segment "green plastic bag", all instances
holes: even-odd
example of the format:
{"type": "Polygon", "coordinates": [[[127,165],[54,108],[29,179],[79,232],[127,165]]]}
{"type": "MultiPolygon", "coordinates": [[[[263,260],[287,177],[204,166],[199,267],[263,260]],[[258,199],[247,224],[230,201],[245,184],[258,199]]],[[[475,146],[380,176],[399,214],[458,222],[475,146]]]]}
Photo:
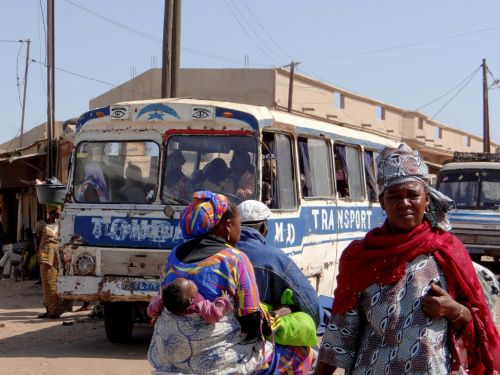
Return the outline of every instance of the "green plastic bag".
{"type": "Polygon", "coordinates": [[[280,318],[280,326],[274,336],[275,342],[282,345],[303,346],[317,346],[316,329],[313,319],[307,314],[303,312],[296,312],[280,318]]]}
{"type": "MultiPolygon", "coordinates": [[[[307,313],[301,312],[296,312],[289,315],[279,318],[279,325],[277,330],[274,334],[275,343],[283,345],[300,346],[317,346],[316,329],[315,324],[312,318],[307,313]]],[[[286,305],[293,305],[293,293],[290,289],[286,289],[282,294],[281,299],[281,304],[286,305]]],[[[266,304],[265,304],[270,312],[273,308],[266,304]]]]}

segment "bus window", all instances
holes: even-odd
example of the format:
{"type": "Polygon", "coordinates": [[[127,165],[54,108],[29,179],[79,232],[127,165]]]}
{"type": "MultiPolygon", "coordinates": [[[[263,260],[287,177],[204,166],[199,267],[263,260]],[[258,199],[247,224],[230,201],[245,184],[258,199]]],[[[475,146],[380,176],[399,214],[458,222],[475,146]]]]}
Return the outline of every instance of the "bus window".
{"type": "Polygon", "coordinates": [[[481,173],[481,188],[480,201],[479,203],[480,207],[489,208],[496,208],[500,207],[500,170],[482,170],[481,173]]]}
{"type": "Polygon", "coordinates": [[[256,187],[255,167],[256,155],[256,139],[252,137],[230,136],[184,135],[170,136],[167,142],[166,159],[164,167],[164,176],[161,201],[167,204],[188,204],[191,200],[193,191],[206,190],[225,195],[236,204],[249,199],[255,199],[256,187]]]}
{"type": "Polygon", "coordinates": [[[276,162],[276,179],[268,182],[264,173],[263,173],[263,200],[271,209],[293,209],[297,207],[296,194],[296,186],[294,172],[294,160],[292,152],[292,144],[290,136],[282,134],[263,133],[263,147],[262,151],[263,155],[272,161],[276,162]],[[270,190],[268,198],[264,196],[267,189],[270,190]]]}
{"type": "Polygon", "coordinates": [[[331,165],[327,141],[311,138],[298,138],[299,165],[301,176],[301,187],[303,197],[332,197],[331,165]]]}
{"type": "Polygon", "coordinates": [[[471,170],[465,170],[460,170],[441,171],[440,173],[438,181],[438,189],[439,191],[455,201],[457,208],[476,208],[479,194],[479,172],[471,170]]]}
{"type": "Polygon", "coordinates": [[[363,183],[362,168],[359,149],[357,147],[344,145],[335,145],[334,149],[335,155],[336,181],[338,195],[342,198],[349,198],[358,200],[363,198],[364,194],[363,183]]]}
{"type": "Polygon", "coordinates": [[[378,190],[376,180],[376,168],[375,159],[378,154],[379,153],[371,151],[365,150],[363,154],[364,158],[365,175],[367,195],[369,202],[378,202],[378,190]]]}
{"type": "Polygon", "coordinates": [[[152,203],[155,199],[158,171],[159,147],[155,142],[140,141],[128,142],[83,142],[77,145],[74,173],[73,186],[75,201],[85,203],[152,203]]]}

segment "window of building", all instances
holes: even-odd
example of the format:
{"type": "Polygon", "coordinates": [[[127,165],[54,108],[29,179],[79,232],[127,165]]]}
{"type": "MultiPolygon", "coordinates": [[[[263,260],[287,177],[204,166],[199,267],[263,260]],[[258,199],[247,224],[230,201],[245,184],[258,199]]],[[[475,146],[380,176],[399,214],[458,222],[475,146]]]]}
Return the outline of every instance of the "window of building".
{"type": "Polygon", "coordinates": [[[271,209],[293,209],[297,207],[296,190],[296,181],[294,171],[294,162],[291,137],[288,135],[276,133],[264,133],[263,138],[262,154],[264,159],[263,162],[262,201],[268,205],[271,209]]]}
{"type": "Polygon", "coordinates": [[[380,106],[375,106],[375,110],[376,118],[381,120],[385,120],[385,108],[384,108],[380,106]]]}
{"type": "Polygon", "coordinates": [[[434,128],[434,132],[435,138],[442,139],[442,128],[441,128],[437,126],[435,127],[434,128]]]}
{"type": "Polygon", "coordinates": [[[298,143],[299,163],[302,194],[303,197],[331,197],[333,191],[332,187],[333,185],[331,175],[331,158],[328,144],[325,140],[312,138],[299,138],[298,143]]]}
{"type": "Polygon", "coordinates": [[[363,199],[364,195],[362,166],[361,161],[360,151],[358,147],[346,145],[335,145],[334,149],[335,161],[335,172],[337,193],[340,198],[363,199]]]}
{"type": "Polygon", "coordinates": [[[345,108],[345,98],[343,94],[335,92],[334,95],[334,103],[335,107],[343,109],[345,108]]]}
{"type": "Polygon", "coordinates": [[[423,130],[424,126],[424,122],[423,118],[418,118],[418,128],[419,130],[423,130]]]}
{"type": "Polygon", "coordinates": [[[469,136],[465,136],[465,145],[468,147],[472,146],[471,145],[471,140],[469,136]]]}

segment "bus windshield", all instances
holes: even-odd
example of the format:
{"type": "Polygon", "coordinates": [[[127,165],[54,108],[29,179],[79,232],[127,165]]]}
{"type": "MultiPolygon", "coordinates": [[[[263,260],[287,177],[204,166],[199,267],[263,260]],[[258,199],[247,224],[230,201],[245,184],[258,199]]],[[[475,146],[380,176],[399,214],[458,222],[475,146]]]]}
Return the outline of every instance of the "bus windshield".
{"type": "Polygon", "coordinates": [[[168,138],[166,149],[166,161],[164,167],[164,178],[161,198],[163,203],[170,204],[188,204],[191,200],[193,191],[207,190],[225,195],[236,204],[249,199],[256,199],[256,169],[257,139],[253,137],[237,136],[178,135],[177,135],[168,138]]]}
{"type": "Polygon", "coordinates": [[[438,186],[439,191],[446,195],[454,200],[457,208],[478,209],[490,209],[500,207],[500,170],[492,169],[482,169],[480,170],[455,170],[441,171],[438,186]]]}
{"type": "Polygon", "coordinates": [[[83,142],[77,145],[74,172],[73,186],[75,201],[85,203],[152,203],[155,199],[155,195],[159,165],[159,145],[149,141],[124,141],[122,142],[83,142]]]}

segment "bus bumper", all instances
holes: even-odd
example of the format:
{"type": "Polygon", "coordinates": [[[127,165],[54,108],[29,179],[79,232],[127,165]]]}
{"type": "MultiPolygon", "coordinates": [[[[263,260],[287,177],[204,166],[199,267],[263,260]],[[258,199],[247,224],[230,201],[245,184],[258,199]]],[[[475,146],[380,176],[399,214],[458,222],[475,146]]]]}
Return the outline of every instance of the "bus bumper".
{"type": "Polygon", "coordinates": [[[88,301],[107,301],[111,302],[126,301],[134,302],[137,301],[149,301],[159,293],[160,288],[159,279],[153,278],[146,278],[119,276],[89,277],[90,276],[59,276],[57,283],[57,293],[60,298],[65,299],[88,301]]]}

